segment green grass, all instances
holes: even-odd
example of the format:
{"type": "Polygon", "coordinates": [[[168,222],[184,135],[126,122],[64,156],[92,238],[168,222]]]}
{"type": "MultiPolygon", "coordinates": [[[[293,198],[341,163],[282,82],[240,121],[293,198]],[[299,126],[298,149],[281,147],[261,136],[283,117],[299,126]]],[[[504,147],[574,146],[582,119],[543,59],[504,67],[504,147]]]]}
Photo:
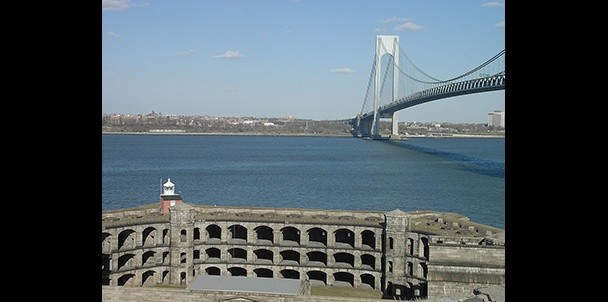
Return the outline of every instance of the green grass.
{"type": "Polygon", "coordinates": [[[342,287],[318,286],[312,286],[311,291],[311,296],[323,296],[346,297],[367,298],[378,299],[382,299],[382,292],[377,290],[365,289],[361,289],[342,287]]]}
{"type": "Polygon", "coordinates": [[[178,289],[186,289],[187,287],[187,285],[183,285],[167,284],[158,284],[151,286],[154,287],[161,288],[178,289]]]}

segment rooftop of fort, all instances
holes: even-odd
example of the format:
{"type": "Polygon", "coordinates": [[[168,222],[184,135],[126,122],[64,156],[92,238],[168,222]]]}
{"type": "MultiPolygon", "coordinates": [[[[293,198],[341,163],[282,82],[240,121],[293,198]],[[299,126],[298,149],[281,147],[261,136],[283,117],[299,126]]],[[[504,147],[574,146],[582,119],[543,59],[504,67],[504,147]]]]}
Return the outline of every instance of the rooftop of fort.
{"type": "MultiPolygon", "coordinates": [[[[399,209],[387,212],[373,211],[337,210],[289,208],[239,207],[233,206],[197,205],[186,203],[182,203],[176,206],[194,209],[194,219],[201,221],[222,221],[259,222],[270,222],[304,224],[354,225],[372,227],[381,227],[384,222],[384,214],[406,215],[410,217],[410,225],[411,231],[454,239],[453,242],[460,242],[462,238],[469,238],[475,240],[487,240],[493,245],[505,246],[505,231],[502,229],[474,222],[467,217],[456,213],[431,211],[414,211],[404,212],[399,209]]],[[[138,207],[106,211],[102,212],[102,228],[109,228],[132,225],[170,222],[170,215],[160,213],[158,203],[152,203],[138,207]]]]}

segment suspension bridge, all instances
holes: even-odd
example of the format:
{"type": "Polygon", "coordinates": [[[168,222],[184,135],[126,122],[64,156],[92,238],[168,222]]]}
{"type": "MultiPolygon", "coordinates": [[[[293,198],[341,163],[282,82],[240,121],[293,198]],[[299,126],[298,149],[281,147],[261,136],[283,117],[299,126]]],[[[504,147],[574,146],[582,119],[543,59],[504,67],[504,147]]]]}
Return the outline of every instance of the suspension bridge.
{"type": "Polygon", "coordinates": [[[417,105],[437,100],[463,95],[487,92],[505,89],[505,53],[504,49],[478,66],[462,74],[446,80],[441,80],[429,75],[416,66],[407,56],[399,45],[399,36],[378,35],[376,39],[376,51],[361,111],[350,122],[355,136],[370,139],[401,139],[398,130],[398,111],[417,105]],[[390,134],[386,135],[381,132],[381,121],[391,119],[390,134]]]}

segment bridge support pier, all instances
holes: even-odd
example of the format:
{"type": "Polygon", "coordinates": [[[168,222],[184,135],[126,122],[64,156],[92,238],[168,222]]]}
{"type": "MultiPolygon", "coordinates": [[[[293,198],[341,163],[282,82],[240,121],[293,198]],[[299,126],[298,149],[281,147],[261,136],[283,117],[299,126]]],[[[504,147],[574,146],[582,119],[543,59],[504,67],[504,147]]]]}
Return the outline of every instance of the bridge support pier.
{"type": "Polygon", "coordinates": [[[392,122],[391,120],[392,127],[391,134],[389,137],[390,140],[401,140],[401,138],[399,134],[398,127],[399,121],[398,116],[398,112],[396,111],[392,113],[392,118],[391,116],[392,122]]]}

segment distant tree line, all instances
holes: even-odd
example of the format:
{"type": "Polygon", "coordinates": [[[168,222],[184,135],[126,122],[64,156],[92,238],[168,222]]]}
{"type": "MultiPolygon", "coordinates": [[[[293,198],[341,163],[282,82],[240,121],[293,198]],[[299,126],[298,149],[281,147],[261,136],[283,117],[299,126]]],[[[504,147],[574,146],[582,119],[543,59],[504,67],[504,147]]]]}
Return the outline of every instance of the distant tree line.
{"type": "MultiPolygon", "coordinates": [[[[271,135],[275,134],[290,135],[352,135],[352,128],[349,120],[321,120],[299,119],[291,117],[279,118],[233,117],[189,116],[164,115],[153,112],[145,115],[140,114],[136,115],[102,114],[102,132],[133,132],[137,133],[160,132],[171,132],[211,134],[256,134],[271,135]]],[[[480,135],[504,135],[504,128],[490,126],[479,123],[457,123],[413,122],[405,123],[401,122],[399,126],[399,133],[403,135],[444,135],[457,134],[480,135]]],[[[390,134],[391,123],[383,120],[380,124],[382,134],[390,134]]]]}
{"type": "Polygon", "coordinates": [[[102,132],[154,132],[154,130],[181,130],[185,133],[241,133],[246,134],[250,133],[255,134],[312,134],[335,135],[351,135],[351,127],[349,121],[333,120],[313,120],[289,118],[256,118],[250,117],[228,118],[215,118],[204,116],[145,116],[139,115],[133,116],[111,115],[102,115],[102,132]]]}

